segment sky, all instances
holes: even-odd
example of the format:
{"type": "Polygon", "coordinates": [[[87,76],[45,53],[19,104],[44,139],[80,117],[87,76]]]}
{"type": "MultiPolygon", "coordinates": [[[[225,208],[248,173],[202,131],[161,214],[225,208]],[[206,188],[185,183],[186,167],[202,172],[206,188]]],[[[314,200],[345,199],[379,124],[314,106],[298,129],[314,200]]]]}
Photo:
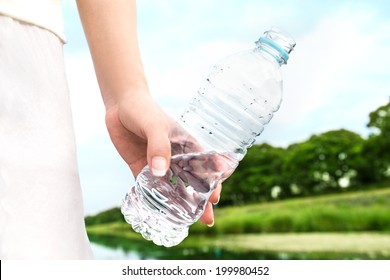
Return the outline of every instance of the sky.
{"type": "MultiPolygon", "coordinates": [[[[296,46],[287,64],[282,67],[283,79],[283,101],[280,109],[258,138],[258,143],[266,142],[272,145],[284,147],[308,139],[311,135],[337,129],[348,129],[366,137],[371,133],[366,127],[369,113],[390,100],[390,13],[390,2],[377,0],[366,1],[352,0],[305,1],[301,0],[292,1],[282,0],[267,1],[261,0],[163,0],[139,0],[137,4],[137,27],[142,59],[151,94],[167,113],[177,118],[203,81],[214,64],[228,55],[255,47],[254,43],[264,32],[272,27],[278,27],[292,35],[296,42],[296,46]]],[[[104,109],[88,49],[74,0],[63,0],[63,11],[67,41],[64,47],[65,62],[70,92],[78,155],[78,161],[86,215],[91,215],[120,205],[134,179],[129,169],[119,156],[110,141],[104,122],[104,109]]]]}

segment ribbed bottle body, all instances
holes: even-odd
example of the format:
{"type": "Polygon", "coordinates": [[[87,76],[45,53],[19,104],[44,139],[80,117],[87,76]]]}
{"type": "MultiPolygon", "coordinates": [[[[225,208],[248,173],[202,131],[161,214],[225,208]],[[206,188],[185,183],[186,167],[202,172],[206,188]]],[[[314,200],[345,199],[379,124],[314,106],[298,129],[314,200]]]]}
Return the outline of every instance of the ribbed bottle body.
{"type": "Polygon", "coordinates": [[[235,160],[240,161],[245,155],[247,150],[254,142],[257,136],[263,131],[264,127],[271,119],[280,106],[282,98],[282,79],[279,64],[265,56],[257,49],[230,56],[214,66],[212,71],[180,118],[180,124],[197,140],[204,150],[230,154],[235,160]]]}

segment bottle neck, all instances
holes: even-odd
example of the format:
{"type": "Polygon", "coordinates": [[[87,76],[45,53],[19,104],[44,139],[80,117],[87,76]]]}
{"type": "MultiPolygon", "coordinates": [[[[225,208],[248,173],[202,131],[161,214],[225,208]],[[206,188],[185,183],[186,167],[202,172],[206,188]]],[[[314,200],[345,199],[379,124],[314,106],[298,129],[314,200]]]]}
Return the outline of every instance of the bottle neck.
{"type": "Polygon", "coordinates": [[[295,45],[295,41],[287,34],[277,29],[273,28],[272,30],[266,31],[262,37],[256,42],[256,50],[258,50],[269,57],[273,58],[279,65],[286,64],[289,58],[289,54],[293,49],[295,45]]]}

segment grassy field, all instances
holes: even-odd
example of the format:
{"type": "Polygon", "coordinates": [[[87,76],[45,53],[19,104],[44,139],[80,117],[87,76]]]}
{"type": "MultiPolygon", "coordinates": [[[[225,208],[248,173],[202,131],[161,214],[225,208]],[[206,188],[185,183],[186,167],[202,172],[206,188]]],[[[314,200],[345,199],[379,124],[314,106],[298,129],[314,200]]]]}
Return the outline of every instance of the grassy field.
{"type": "Polygon", "coordinates": [[[361,232],[365,231],[386,232],[390,232],[390,188],[339,194],[327,195],[316,197],[301,198],[282,201],[248,205],[237,207],[229,207],[215,210],[216,221],[214,228],[208,228],[198,223],[191,228],[192,234],[230,234],[255,233],[310,232],[361,232]]]}
{"type": "MultiPolygon", "coordinates": [[[[215,215],[216,221],[214,227],[210,228],[200,223],[194,224],[190,229],[190,236],[179,246],[190,247],[218,247],[233,250],[272,251],[294,252],[345,253],[372,255],[378,254],[385,258],[390,258],[390,187],[381,189],[329,195],[315,197],[294,199],[235,207],[215,208],[215,215]]],[[[92,236],[107,236],[122,238],[139,242],[144,242],[139,234],[134,233],[128,224],[122,221],[116,221],[108,223],[87,226],[88,234],[92,236]]]]}

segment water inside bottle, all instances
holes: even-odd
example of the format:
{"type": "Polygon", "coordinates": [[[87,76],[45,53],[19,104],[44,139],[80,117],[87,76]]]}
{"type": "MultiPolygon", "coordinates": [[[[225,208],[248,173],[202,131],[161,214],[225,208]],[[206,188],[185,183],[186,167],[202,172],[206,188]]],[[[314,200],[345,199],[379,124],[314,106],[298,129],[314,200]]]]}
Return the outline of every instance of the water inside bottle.
{"type": "MultiPolygon", "coordinates": [[[[185,154],[177,154],[172,156],[170,168],[164,177],[154,177],[147,165],[137,177],[136,185],[131,187],[122,205],[121,210],[126,220],[136,232],[140,232],[145,239],[152,240],[155,244],[170,247],[179,244],[188,234],[189,226],[199,219],[203,213],[208,200],[212,192],[220,182],[222,182],[232,174],[238,163],[231,154],[212,152],[194,152],[185,154]]],[[[181,144],[172,146],[172,151],[191,149],[196,150],[194,142],[181,142],[181,144]]]]}
{"type": "Polygon", "coordinates": [[[166,219],[178,225],[191,224],[201,216],[207,201],[211,193],[219,183],[229,177],[239,163],[227,154],[222,154],[214,152],[202,152],[198,153],[181,154],[172,157],[170,169],[164,177],[154,177],[147,166],[137,179],[138,186],[143,192],[144,199],[148,206],[156,212],[165,216],[166,219]]]}

